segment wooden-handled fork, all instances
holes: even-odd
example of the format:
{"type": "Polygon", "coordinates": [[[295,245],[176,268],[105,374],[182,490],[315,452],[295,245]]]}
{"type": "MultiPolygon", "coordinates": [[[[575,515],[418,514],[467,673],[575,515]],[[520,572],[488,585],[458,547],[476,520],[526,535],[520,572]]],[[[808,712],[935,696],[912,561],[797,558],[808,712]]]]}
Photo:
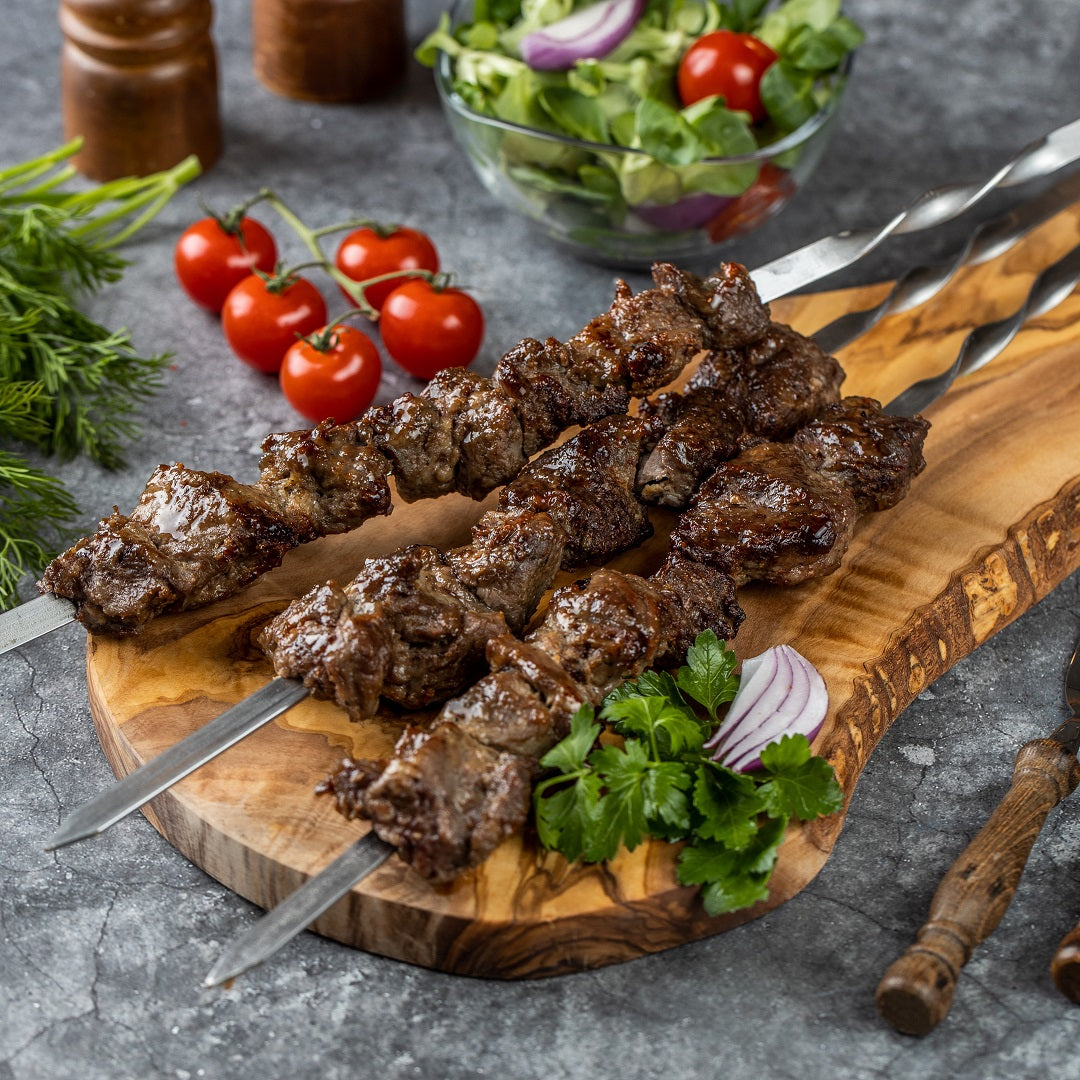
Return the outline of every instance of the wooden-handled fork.
{"type": "MultiPolygon", "coordinates": [[[[1080,784],[1080,762],[1076,761],[1080,740],[1080,641],[1066,671],[1066,697],[1072,716],[1049,737],[1032,740],[1022,747],[1017,756],[1011,786],[994,813],[944,877],[931,902],[929,916],[912,945],[888,968],[876,991],[876,1002],[881,1015],[901,1033],[922,1036],[929,1032],[948,1014],[959,975],[975,948],[996,928],[1012,899],[1032,847],[1050,811],[1080,784]]],[[[1055,962],[1071,991],[1061,988],[1074,1000],[1080,1000],[1080,926],[1062,944],[1055,962]]]]}

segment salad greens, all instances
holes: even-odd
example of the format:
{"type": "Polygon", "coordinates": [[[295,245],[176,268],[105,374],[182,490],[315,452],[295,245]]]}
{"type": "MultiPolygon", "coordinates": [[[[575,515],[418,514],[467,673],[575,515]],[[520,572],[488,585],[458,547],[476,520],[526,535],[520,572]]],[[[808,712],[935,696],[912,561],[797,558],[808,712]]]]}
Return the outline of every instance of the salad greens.
{"type": "Polygon", "coordinates": [[[703,744],[717,725],[718,709],[736,695],[735,654],[710,631],[704,632],[688,652],[687,663],[674,674],[650,671],[610,693],[598,713],[622,739],[621,745],[597,742],[602,730],[591,707],[584,706],[574,715],[570,734],[545,755],[540,765],[554,771],[534,789],[534,811],[540,842],[571,860],[597,862],[612,858],[622,845],[631,850],[647,835],[686,843],[678,858],[678,881],[684,885],[701,885],[705,910],[714,915],[747,907],[767,897],[769,881],[788,822],[793,818],[804,821],[840,810],[843,796],[831,765],[813,754],[804,735],[787,735],[761,750],[761,769],[752,773],[735,772],[711,759],[703,744]]]}
{"type": "MultiPolygon", "coordinates": [[[[715,164],[708,159],[752,154],[783,139],[836,99],[843,81],[843,61],[864,39],[861,30],[841,12],[841,0],[787,0],[771,7],[768,0],[649,0],[633,29],[610,53],[599,59],[578,60],[569,71],[536,71],[521,60],[519,48],[523,36],[559,21],[594,0],[474,0],[472,21],[453,25],[447,13],[417,50],[419,60],[433,67],[445,53],[452,89],[473,112],[556,137],[550,140],[511,130],[499,133],[498,166],[509,179],[536,197],[565,196],[603,210],[603,220],[617,228],[634,208],[672,205],[690,196],[735,197],[748,190],[759,174],[759,161],[715,164]],[[778,53],[780,59],[765,71],[760,89],[768,119],[755,125],[747,113],[729,110],[718,95],[682,108],[675,78],[683,53],[698,38],[719,28],[754,34],[778,53]],[[566,136],[592,145],[585,147],[559,141],[566,136]]],[[[788,170],[802,147],[794,147],[777,164],[788,170]]],[[[648,213],[637,226],[648,227],[648,213]]]]}

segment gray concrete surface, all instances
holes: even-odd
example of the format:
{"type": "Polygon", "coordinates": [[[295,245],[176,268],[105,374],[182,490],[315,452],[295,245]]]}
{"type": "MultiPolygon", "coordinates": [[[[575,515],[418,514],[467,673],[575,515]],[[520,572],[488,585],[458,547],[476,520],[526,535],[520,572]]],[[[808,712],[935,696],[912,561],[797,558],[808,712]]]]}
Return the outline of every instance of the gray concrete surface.
{"type": "MultiPolygon", "coordinates": [[[[138,815],[97,841],[46,855],[40,845],[62,816],[111,779],[88,716],[81,628],[71,626],[0,661],[0,1080],[64,1077],[503,1077],[966,1078],[1077,1077],[1080,1012],[1055,993],[1046,969],[1055,943],[1080,915],[1080,826],[1074,804],[1053,813],[1007,915],[964,972],[950,1019],[925,1041],[898,1036],[877,1019],[871,996],[882,971],[920,922],[940,876],[1004,792],[1017,746],[1063,717],[1060,683],[1065,656],[1080,625],[1080,580],[1074,578],[928,690],[894,725],[869,763],[833,857],[804,892],[779,910],[734,932],[630,964],[538,983],[506,984],[449,977],[347,949],[309,934],[228,991],[204,992],[198,985],[221,945],[260,914],[181,857],[138,815]]],[[[570,332],[608,301],[613,272],[570,260],[483,194],[447,133],[428,73],[416,67],[392,98],[364,107],[322,107],[274,98],[252,76],[246,4],[221,4],[216,21],[228,152],[215,169],[179,197],[130,250],[134,266],[94,307],[105,321],[129,325],[143,346],[176,350],[166,390],[145,410],[146,434],[130,447],[128,468],[111,476],[77,461],[60,470],[78,492],[87,529],[115,503],[128,509],[156,463],[175,459],[252,478],[260,436],[298,423],[273,386],[229,357],[216,324],[182,299],[172,281],[171,244],[202,198],[222,207],[268,183],[319,223],[362,212],[424,226],[485,305],[490,323],[481,368],[522,335],[570,332]]],[[[787,213],[731,254],[754,264],[844,225],[873,225],[932,184],[985,175],[1028,140],[1080,114],[1080,41],[1075,0],[850,1],[849,9],[869,31],[828,160],[787,213]]],[[[0,158],[12,162],[60,142],[55,6],[0,0],[0,158]]],[[[1008,202],[1001,196],[931,239],[897,241],[835,283],[881,279],[918,257],[951,250],[971,225],[1008,202]]],[[[437,4],[410,0],[410,31],[416,37],[434,21],[437,4]]],[[[384,398],[404,387],[388,378],[384,398]]]]}

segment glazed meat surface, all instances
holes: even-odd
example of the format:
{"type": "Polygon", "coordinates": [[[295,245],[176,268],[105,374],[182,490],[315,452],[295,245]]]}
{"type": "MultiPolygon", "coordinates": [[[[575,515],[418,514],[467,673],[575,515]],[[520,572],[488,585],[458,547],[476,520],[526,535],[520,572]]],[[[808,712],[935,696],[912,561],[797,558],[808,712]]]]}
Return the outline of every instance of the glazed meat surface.
{"type": "Polygon", "coordinates": [[[375,779],[348,760],[325,788],[336,796],[339,809],[348,816],[366,816],[381,839],[394,845],[419,874],[434,881],[450,880],[464,867],[479,863],[527,817],[531,794],[532,763],[516,754],[503,752],[478,741],[449,721],[431,731],[408,728],[395,748],[395,755],[375,779]]]}
{"type": "Polygon", "coordinates": [[[642,415],[659,421],[663,432],[656,444],[642,461],[639,468],[637,482],[641,497],[647,503],[678,508],[686,506],[700,482],[714,470],[717,465],[737,454],[745,428],[745,410],[732,401],[728,391],[708,386],[700,386],[684,394],[664,394],[654,402],[643,402],[642,415]]]}
{"type": "Polygon", "coordinates": [[[566,532],[564,564],[568,566],[582,565],[633,547],[649,536],[652,530],[647,513],[635,492],[639,460],[650,429],[645,420],[622,416],[606,418],[582,430],[574,439],[548,451],[527,466],[500,497],[499,508],[508,511],[545,511],[566,532]]]}
{"type": "Polygon", "coordinates": [[[840,481],[851,491],[861,512],[880,511],[894,506],[907,495],[912,480],[926,466],[922,448],[930,425],[921,417],[911,418],[886,414],[876,400],[864,397],[847,397],[838,403],[826,406],[816,418],[795,434],[793,443],[819,471],[840,481]]]}
{"type": "Polygon", "coordinates": [[[692,560],[724,567],[740,584],[751,579],[792,586],[810,577],[826,575],[837,567],[851,539],[857,515],[856,499],[840,482],[816,471],[802,454],[790,444],[762,443],[748,450],[736,460],[722,464],[703,485],[691,509],[682,516],[672,536],[672,547],[692,560]]]}
{"type": "Polygon", "coordinates": [[[224,474],[198,472],[179,464],[157,468],[130,517],[115,511],[92,537],[86,538],[53,561],[42,576],[43,588],[76,601],[83,612],[83,621],[93,630],[133,629],[160,609],[196,606],[235,592],[274,564],[298,542],[298,531],[259,487],[240,484],[224,474]]]}
{"type": "Polygon", "coordinates": [[[838,401],[844,373],[836,359],[823,352],[813,341],[782,324],[771,323],[763,336],[739,349],[716,351],[704,357],[688,384],[692,387],[710,386],[726,390],[733,403],[743,407],[746,430],[770,439],[785,439],[816,416],[827,403],[838,401]]]}

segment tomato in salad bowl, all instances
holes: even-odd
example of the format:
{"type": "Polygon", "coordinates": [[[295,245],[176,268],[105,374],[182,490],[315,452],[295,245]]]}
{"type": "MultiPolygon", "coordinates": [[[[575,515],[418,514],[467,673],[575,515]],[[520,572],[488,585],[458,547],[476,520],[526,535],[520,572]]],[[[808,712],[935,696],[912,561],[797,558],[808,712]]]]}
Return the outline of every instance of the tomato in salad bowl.
{"type": "Polygon", "coordinates": [[[419,60],[434,67],[437,87],[452,129],[486,188],[501,202],[531,219],[551,237],[585,259],[615,266],[646,267],[658,258],[691,263],[715,256],[716,245],[756,227],[786,206],[823,156],[862,33],[841,11],[841,0],[753,0],[730,5],[716,0],[460,0],[416,51],[419,60]]]}

